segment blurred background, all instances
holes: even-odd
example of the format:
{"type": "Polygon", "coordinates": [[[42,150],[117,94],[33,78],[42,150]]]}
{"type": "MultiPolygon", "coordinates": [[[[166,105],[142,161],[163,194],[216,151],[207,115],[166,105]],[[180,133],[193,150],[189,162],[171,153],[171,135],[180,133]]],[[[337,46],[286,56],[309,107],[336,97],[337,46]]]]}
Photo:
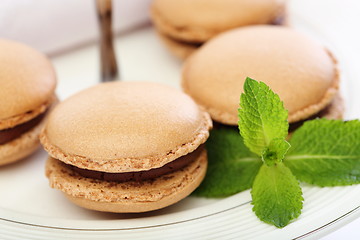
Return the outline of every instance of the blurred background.
{"type": "MultiPolygon", "coordinates": [[[[52,56],[96,41],[98,34],[95,4],[90,0],[54,0],[50,1],[46,0],[2,0],[0,7],[0,37],[21,41],[42,51],[52,56]]],[[[289,0],[290,8],[292,13],[299,14],[305,19],[321,27],[320,31],[329,35],[334,39],[342,41],[344,46],[347,50],[360,52],[360,46],[357,44],[349,44],[360,40],[360,34],[358,29],[360,24],[359,10],[360,8],[360,2],[352,0],[289,0]]],[[[148,8],[151,0],[115,0],[113,8],[114,14],[114,32],[117,34],[145,25],[149,22],[149,13],[148,8]]]]}
{"type": "MultiPolygon", "coordinates": [[[[2,0],[0,6],[0,37],[6,38],[23,42],[51,56],[53,56],[96,41],[98,37],[98,27],[95,2],[90,0],[54,0],[50,1],[46,0],[19,0],[15,1],[9,0],[2,0]]],[[[115,33],[119,34],[144,25],[149,22],[149,15],[148,10],[151,0],[115,0],[113,3],[113,28],[115,33]]]]}

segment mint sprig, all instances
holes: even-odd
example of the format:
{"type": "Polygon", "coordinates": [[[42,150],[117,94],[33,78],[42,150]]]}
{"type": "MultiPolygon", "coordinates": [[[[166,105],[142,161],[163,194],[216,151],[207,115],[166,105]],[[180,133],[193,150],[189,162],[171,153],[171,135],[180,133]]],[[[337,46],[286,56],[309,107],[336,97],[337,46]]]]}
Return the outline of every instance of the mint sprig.
{"type": "Polygon", "coordinates": [[[301,213],[303,197],[301,189],[297,180],[288,168],[283,163],[279,163],[270,167],[265,164],[263,164],[254,181],[251,193],[252,197],[253,210],[260,220],[274,225],[280,228],[285,226],[293,219],[298,217],[301,213]]]}
{"type": "Polygon", "coordinates": [[[251,193],[252,197],[253,210],[260,220],[274,225],[277,227],[284,227],[293,219],[300,215],[302,207],[302,192],[298,182],[291,172],[282,162],[286,153],[289,149],[290,145],[285,139],[288,133],[288,129],[289,125],[287,120],[288,114],[283,105],[283,103],[277,95],[264,83],[247,78],[244,84],[244,92],[241,96],[240,100],[239,119],[239,129],[241,134],[244,138],[245,145],[254,153],[261,157],[264,163],[256,177],[252,187],[251,193]]]}
{"type": "Polygon", "coordinates": [[[195,194],[208,197],[224,197],[251,188],[253,210],[260,220],[280,228],[285,226],[300,215],[303,201],[302,193],[298,180],[320,186],[339,186],[360,183],[360,121],[356,120],[345,122],[338,120],[317,119],[307,122],[295,132],[289,142],[286,141],[288,128],[287,113],[277,95],[263,83],[247,78],[244,85],[244,92],[241,96],[239,114],[239,127],[241,135],[235,130],[230,128],[213,130],[207,143],[209,163],[208,172],[201,186],[196,190],[195,194]]]}
{"type": "Polygon", "coordinates": [[[250,78],[246,78],[244,85],[244,92],[241,96],[239,114],[239,128],[245,144],[252,152],[260,156],[262,155],[265,148],[269,147],[270,143],[273,139],[285,139],[288,133],[288,129],[289,125],[287,120],[288,114],[279,98],[266,84],[261,82],[260,83],[250,78]]]}
{"type": "Polygon", "coordinates": [[[338,186],[355,184],[360,183],[360,121],[356,120],[348,121],[344,122],[340,120],[335,120],[318,119],[306,122],[294,133],[290,141],[292,147],[289,151],[284,162],[291,170],[300,181],[319,186],[338,186]]]}
{"type": "Polygon", "coordinates": [[[208,155],[208,167],[205,179],[193,194],[195,195],[207,197],[226,197],[251,188],[254,179],[262,164],[261,158],[254,154],[245,146],[242,138],[236,130],[229,128],[222,128],[220,129],[212,130],[209,138],[206,144],[208,155]]]}

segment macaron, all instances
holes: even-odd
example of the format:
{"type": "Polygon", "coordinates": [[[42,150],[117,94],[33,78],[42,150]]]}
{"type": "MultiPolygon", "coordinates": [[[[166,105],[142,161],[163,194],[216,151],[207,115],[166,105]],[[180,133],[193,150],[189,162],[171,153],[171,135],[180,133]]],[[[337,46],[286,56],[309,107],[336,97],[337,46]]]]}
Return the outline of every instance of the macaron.
{"type": "Polygon", "coordinates": [[[45,55],[27,46],[20,43],[4,39],[0,39],[0,135],[0,165],[8,164],[24,158],[36,150],[40,145],[39,138],[40,130],[44,122],[45,117],[49,110],[56,100],[55,94],[56,80],[56,75],[52,65],[45,55]]]}
{"type": "Polygon", "coordinates": [[[258,24],[283,24],[285,21],[286,0],[258,0],[256,1],[250,0],[185,0],[181,1],[175,0],[153,0],[151,7],[151,17],[155,27],[166,45],[174,55],[184,59],[197,49],[197,47],[210,39],[216,35],[227,30],[239,27],[258,24]]]}
{"type": "Polygon", "coordinates": [[[50,156],[46,165],[46,175],[49,179],[51,187],[62,191],[66,197],[79,206],[89,209],[107,212],[146,212],[162,208],[175,203],[189,195],[200,183],[204,178],[207,166],[207,155],[203,144],[207,140],[212,123],[209,114],[204,111],[187,95],[181,91],[161,84],[141,82],[112,82],[101,84],[82,91],[59,104],[51,113],[43,130],[40,138],[43,146],[50,156]]]}
{"type": "Polygon", "coordinates": [[[338,94],[339,84],[339,74],[337,62],[332,53],[319,43],[305,35],[290,28],[277,26],[261,25],[234,29],[219,35],[205,44],[195,53],[185,61],[182,74],[182,85],[185,92],[192,96],[194,100],[209,112],[213,120],[226,125],[237,125],[239,101],[245,79],[249,77],[265,83],[280,96],[289,115],[288,120],[293,123],[316,117],[318,115],[341,118],[343,109],[341,98],[338,94]]]}

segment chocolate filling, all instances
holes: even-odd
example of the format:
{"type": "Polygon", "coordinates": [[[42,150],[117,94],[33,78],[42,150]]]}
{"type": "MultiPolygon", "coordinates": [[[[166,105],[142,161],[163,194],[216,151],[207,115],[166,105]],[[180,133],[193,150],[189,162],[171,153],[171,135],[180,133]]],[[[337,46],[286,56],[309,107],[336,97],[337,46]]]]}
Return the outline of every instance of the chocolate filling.
{"type": "Polygon", "coordinates": [[[15,127],[2,130],[0,130],[0,145],[5,144],[19,137],[24,133],[30,130],[40,123],[46,114],[46,111],[41,114],[37,116],[29,121],[16,126],[15,127]]]}
{"type": "Polygon", "coordinates": [[[80,175],[84,177],[108,181],[124,182],[131,181],[135,181],[139,182],[142,181],[156,178],[178,170],[183,168],[198,158],[204,148],[204,145],[200,145],[195,151],[179,158],[159,168],[152,169],[144,171],[134,172],[114,173],[110,173],[91,170],[83,169],[72,165],[68,165],[72,170],[76,172],[80,175]]]}
{"type": "Polygon", "coordinates": [[[271,25],[273,25],[280,26],[285,24],[285,15],[283,14],[284,15],[280,15],[273,20],[270,24],[271,25]]]}
{"type": "Polygon", "coordinates": [[[166,35],[166,37],[170,38],[171,40],[176,42],[182,45],[185,45],[190,46],[194,48],[198,48],[202,46],[203,44],[203,42],[189,42],[177,39],[174,38],[166,35]]]}

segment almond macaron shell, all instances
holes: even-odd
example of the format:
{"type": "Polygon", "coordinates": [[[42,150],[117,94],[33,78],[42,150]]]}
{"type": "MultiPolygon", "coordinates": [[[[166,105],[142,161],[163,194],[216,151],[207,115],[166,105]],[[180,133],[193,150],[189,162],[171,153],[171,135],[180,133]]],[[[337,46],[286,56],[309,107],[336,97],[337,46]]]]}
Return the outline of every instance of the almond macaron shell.
{"type": "Polygon", "coordinates": [[[125,172],[146,170],[160,167],[173,160],[194,150],[207,139],[212,124],[209,116],[197,106],[189,96],[176,89],[155,83],[135,82],[113,82],[92,87],[77,94],[61,103],[50,115],[41,137],[42,144],[51,156],[64,162],[85,169],[107,172],[125,172]]]}
{"type": "Polygon", "coordinates": [[[47,112],[50,112],[50,108],[56,104],[57,100],[54,92],[56,85],[56,75],[53,66],[46,56],[36,50],[21,43],[3,39],[0,39],[0,138],[0,165],[8,164],[21,159],[29,155],[33,152],[40,146],[39,137],[40,131],[44,124],[47,112]]]}
{"type": "Polygon", "coordinates": [[[208,42],[190,57],[184,64],[182,81],[183,89],[208,111],[214,120],[229,125],[237,125],[238,117],[239,97],[241,93],[245,79],[249,77],[266,83],[284,102],[285,107],[289,113],[289,122],[294,122],[305,119],[318,112],[331,102],[338,90],[339,76],[336,60],[329,51],[312,39],[290,28],[274,26],[252,26],[232,30],[219,35],[208,42]]]}
{"type": "Polygon", "coordinates": [[[207,167],[207,156],[203,143],[207,140],[212,123],[209,114],[201,109],[190,97],[181,91],[161,84],[146,82],[111,82],[100,84],[80,92],[59,104],[50,115],[40,137],[42,144],[50,156],[46,164],[45,171],[51,187],[62,191],[69,200],[82,207],[93,210],[109,212],[143,212],[155,210],[174,204],[187,196],[198,187],[205,175],[207,167]],[[116,178],[104,178],[109,174],[118,175],[139,176],[123,180],[116,178]],[[182,159],[188,161],[185,165],[179,165],[173,164],[182,159]],[[97,177],[90,174],[95,172],[103,177],[97,177]],[[164,167],[169,169],[164,172],[164,167]]]}
{"type": "Polygon", "coordinates": [[[181,0],[154,0],[152,4],[151,11],[152,18],[157,28],[163,33],[176,39],[191,42],[204,42],[221,32],[232,28],[254,24],[265,24],[269,23],[277,18],[279,14],[283,14],[286,1],[282,0],[181,0]]]}
{"type": "Polygon", "coordinates": [[[319,112],[320,116],[319,117],[330,119],[343,119],[345,110],[345,104],[343,99],[339,93],[334,97],[334,98],[330,104],[324,109],[319,112]]]}
{"type": "Polygon", "coordinates": [[[1,68],[0,73],[0,95],[2,100],[0,106],[0,130],[8,128],[27,121],[44,112],[54,99],[54,92],[56,85],[56,77],[54,69],[52,65],[45,55],[23,44],[8,40],[0,39],[0,64],[1,68]]]}

